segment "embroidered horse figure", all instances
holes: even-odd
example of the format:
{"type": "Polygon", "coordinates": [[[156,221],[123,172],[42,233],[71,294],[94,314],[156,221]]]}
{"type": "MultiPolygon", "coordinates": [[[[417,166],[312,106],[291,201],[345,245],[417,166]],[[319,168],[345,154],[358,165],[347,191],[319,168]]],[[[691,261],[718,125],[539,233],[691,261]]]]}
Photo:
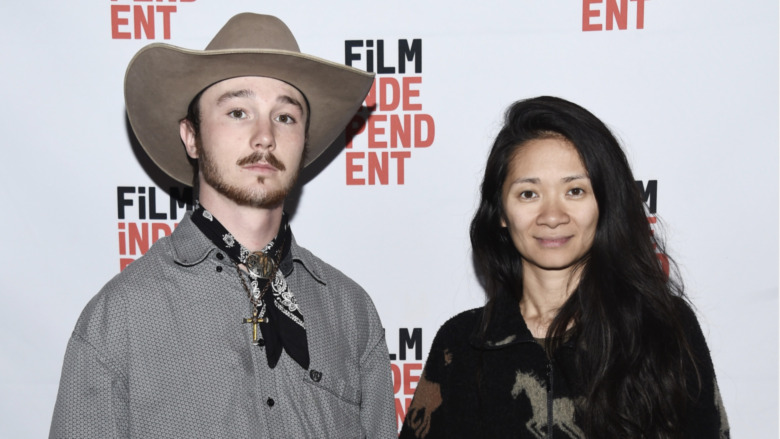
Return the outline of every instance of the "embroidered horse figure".
{"type": "Polygon", "coordinates": [[[536,438],[544,439],[546,435],[543,428],[549,429],[556,427],[573,439],[584,438],[584,433],[574,422],[574,404],[570,398],[554,398],[552,406],[553,414],[553,425],[547,425],[547,391],[542,382],[531,373],[525,373],[518,370],[516,374],[516,381],[510,393],[515,400],[522,394],[526,395],[532,407],[532,418],[527,422],[526,427],[536,438]]]}

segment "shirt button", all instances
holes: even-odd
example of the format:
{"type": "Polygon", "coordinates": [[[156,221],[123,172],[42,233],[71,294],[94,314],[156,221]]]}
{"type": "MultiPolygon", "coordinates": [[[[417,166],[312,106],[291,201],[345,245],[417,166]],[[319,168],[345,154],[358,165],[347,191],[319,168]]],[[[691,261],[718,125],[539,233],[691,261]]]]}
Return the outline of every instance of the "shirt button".
{"type": "Polygon", "coordinates": [[[221,266],[217,266],[216,269],[217,272],[222,272],[223,267],[221,266]]]}
{"type": "Polygon", "coordinates": [[[269,407],[273,407],[275,403],[275,401],[271,398],[269,397],[267,400],[267,404],[269,407]]]}
{"type": "Polygon", "coordinates": [[[257,341],[257,345],[261,347],[265,346],[265,340],[263,339],[258,339],[257,341]]]}
{"type": "Polygon", "coordinates": [[[224,255],[221,253],[217,253],[216,255],[217,259],[222,260],[224,259],[224,255]]]}

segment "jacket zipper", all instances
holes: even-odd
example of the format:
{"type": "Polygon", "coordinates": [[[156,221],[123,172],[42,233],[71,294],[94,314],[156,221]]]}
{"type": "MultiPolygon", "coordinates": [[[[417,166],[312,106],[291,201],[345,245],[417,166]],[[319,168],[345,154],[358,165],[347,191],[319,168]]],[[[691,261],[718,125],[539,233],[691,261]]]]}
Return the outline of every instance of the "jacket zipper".
{"type": "Polygon", "coordinates": [[[553,365],[551,361],[547,365],[548,382],[547,401],[547,439],[553,439],[553,375],[553,365]]]}

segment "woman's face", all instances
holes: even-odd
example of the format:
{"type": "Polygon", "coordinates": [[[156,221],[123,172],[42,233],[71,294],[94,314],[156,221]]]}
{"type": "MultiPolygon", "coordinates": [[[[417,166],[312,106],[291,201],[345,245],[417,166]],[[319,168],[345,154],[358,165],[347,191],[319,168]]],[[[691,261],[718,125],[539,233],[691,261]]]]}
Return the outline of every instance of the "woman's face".
{"type": "Polygon", "coordinates": [[[532,140],[519,147],[511,159],[507,177],[503,184],[502,198],[506,219],[501,221],[502,227],[506,227],[516,248],[522,257],[524,270],[566,270],[585,256],[593,244],[599,215],[596,199],[586,170],[574,146],[566,139],[557,137],[532,140]]]}

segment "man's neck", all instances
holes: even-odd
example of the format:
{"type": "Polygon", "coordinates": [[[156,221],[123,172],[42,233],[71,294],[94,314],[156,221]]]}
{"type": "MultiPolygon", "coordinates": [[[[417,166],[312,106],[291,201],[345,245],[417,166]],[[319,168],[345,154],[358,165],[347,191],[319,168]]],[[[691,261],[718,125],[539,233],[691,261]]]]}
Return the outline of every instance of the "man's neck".
{"type": "Polygon", "coordinates": [[[207,210],[245,247],[251,251],[259,251],[269,243],[276,235],[279,229],[283,212],[283,204],[273,208],[260,208],[240,205],[217,194],[201,193],[199,201],[203,207],[207,210]]]}

